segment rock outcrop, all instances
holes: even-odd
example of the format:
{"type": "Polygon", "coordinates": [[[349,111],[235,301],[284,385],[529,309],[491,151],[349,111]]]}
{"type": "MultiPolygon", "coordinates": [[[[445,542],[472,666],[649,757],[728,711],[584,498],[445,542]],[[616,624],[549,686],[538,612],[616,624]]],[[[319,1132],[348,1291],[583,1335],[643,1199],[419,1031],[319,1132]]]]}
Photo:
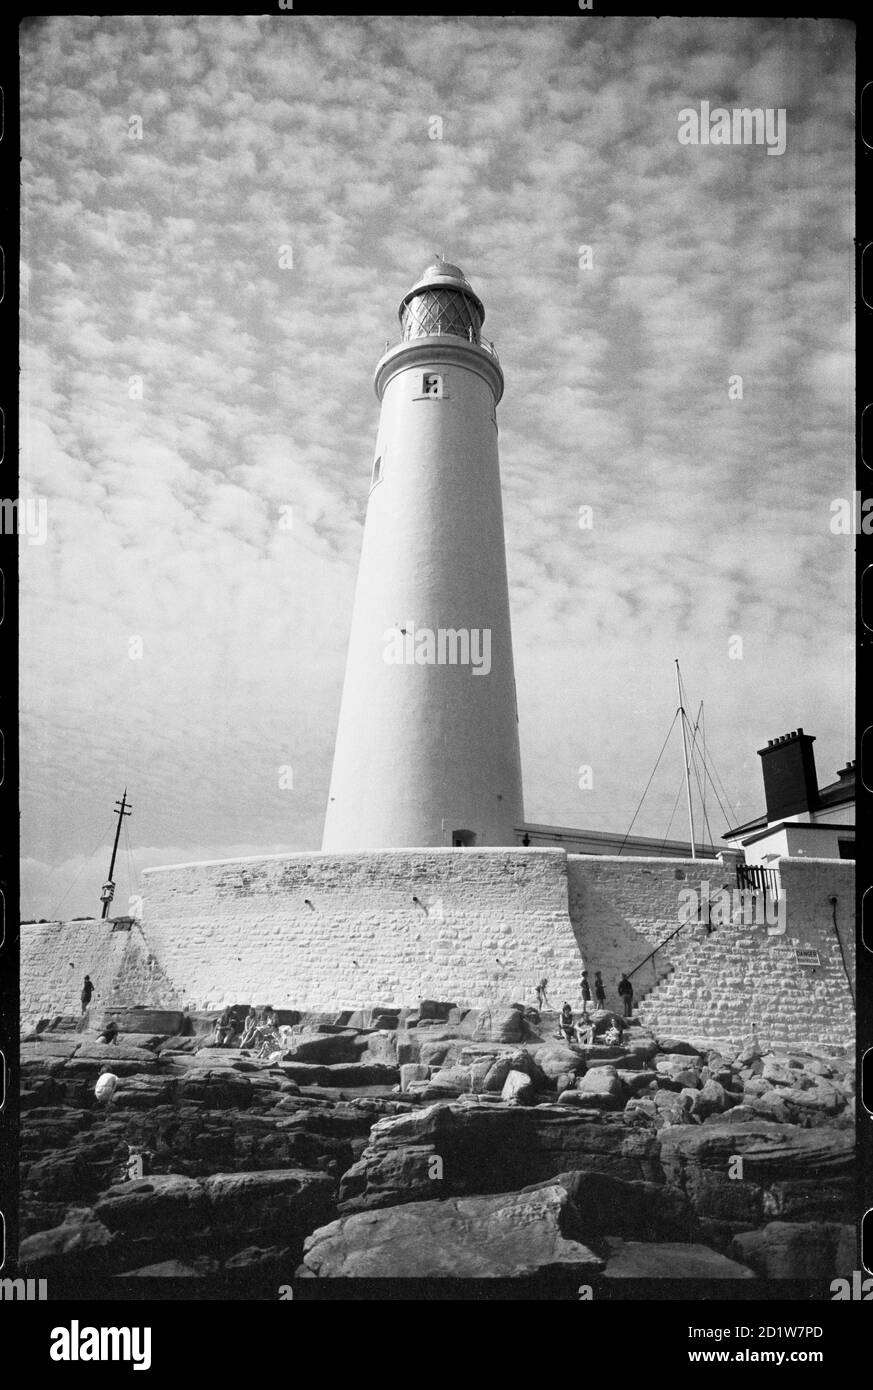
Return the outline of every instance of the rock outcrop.
{"type": "Polygon", "coordinates": [[[305,1243],[304,1268],[322,1278],[448,1278],[457,1279],[518,1278],[559,1273],[590,1276],[603,1270],[603,1261],[576,1238],[580,1225],[564,1188],[553,1184],[535,1192],[419,1202],[385,1211],[346,1216],[314,1232],[305,1243]]]}
{"type": "Polygon", "coordinates": [[[852,1067],[844,1057],[764,1054],[752,1043],[731,1054],[631,1027],[619,1043],[569,1044],[552,1036],[555,1021],[520,1009],[462,1011],[452,1004],[424,1000],[417,1010],[380,1008],[325,1015],[286,1012],[282,1048],[270,1059],[211,1044],[213,1018],[159,1010],[119,1012],[119,1043],[102,1046],[93,1033],[44,1029],[21,1044],[21,1262],[34,1274],[283,1280],[300,1264],[312,1275],[356,1274],[531,1277],[585,1270],[592,1278],[824,1278],[845,1272],[855,1211],[852,1067]],[[98,1080],[110,1072],[116,1081],[102,1093],[98,1080]]]}

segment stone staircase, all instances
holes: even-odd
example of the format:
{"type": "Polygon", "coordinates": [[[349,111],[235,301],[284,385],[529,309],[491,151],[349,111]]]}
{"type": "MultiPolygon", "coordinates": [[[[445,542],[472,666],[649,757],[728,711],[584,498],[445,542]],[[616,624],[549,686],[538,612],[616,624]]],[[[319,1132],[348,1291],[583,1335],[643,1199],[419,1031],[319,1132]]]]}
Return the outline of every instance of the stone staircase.
{"type": "Polygon", "coordinates": [[[689,923],[680,931],[669,938],[666,945],[658,947],[654,960],[649,962],[650,982],[642,989],[639,984],[638,975],[631,976],[635,988],[634,1001],[634,1014],[642,1014],[647,1001],[668,984],[688,953],[695,943],[709,940],[709,935],[705,926],[695,923],[689,923]]]}
{"type": "Polygon", "coordinates": [[[770,936],[761,928],[719,926],[708,932],[705,926],[691,925],[672,944],[670,972],[634,1004],[636,1017],[657,1034],[730,1043],[739,1047],[754,1034],[766,1049],[781,1050],[808,1045],[812,1036],[825,1048],[831,1046],[839,1050],[853,1045],[854,1018],[845,975],[836,940],[820,951],[821,966],[812,973],[799,973],[794,950],[802,942],[790,936],[770,936]]]}

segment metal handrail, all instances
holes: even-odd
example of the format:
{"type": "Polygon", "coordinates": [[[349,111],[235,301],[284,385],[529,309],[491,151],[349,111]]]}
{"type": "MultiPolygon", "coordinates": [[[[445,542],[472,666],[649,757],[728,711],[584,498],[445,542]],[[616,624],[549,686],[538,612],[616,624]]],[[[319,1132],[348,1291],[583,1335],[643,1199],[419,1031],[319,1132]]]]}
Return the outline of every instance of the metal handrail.
{"type": "MultiPolygon", "coordinates": [[[[660,942],[656,946],[637,966],[627,973],[627,978],[629,978],[645,965],[648,961],[654,957],[657,952],[661,948],[681,931],[691,923],[683,922],[679,926],[660,942]]],[[[694,925],[700,925],[698,921],[694,921],[694,925]]]]}

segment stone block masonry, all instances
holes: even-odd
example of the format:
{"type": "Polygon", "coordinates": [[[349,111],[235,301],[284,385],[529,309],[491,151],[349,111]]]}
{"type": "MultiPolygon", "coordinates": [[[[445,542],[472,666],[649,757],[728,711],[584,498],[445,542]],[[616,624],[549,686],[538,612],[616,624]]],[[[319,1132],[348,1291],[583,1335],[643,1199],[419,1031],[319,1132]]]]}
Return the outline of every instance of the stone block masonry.
{"type": "Polygon", "coordinates": [[[149,947],[141,925],[135,922],[122,931],[112,922],[97,919],[66,922],[24,923],[20,930],[20,1015],[23,1029],[33,1027],[38,1020],[61,1015],[80,1015],[80,997],[85,974],[90,975],[94,988],[88,1023],[102,1023],[104,1008],[138,1003],[172,1007],[179,1000],[149,947]]]}
{"type": "MultiPolygon", "coordinates": [[[[532,1003],[535,983],[545,974],[553,1006],[567,998],[578,1011],[580,969],[603,972],[609,1006],[619,1006],[615,987],[621,972],[634,968],[677,927],[681,891],[708,881],[714,890],[733,882],[733,872],[716,862],[568,855],[562,849],[522,847],[305,853],[149,869],[142,877],[144,920],[121,932],[109,922],[26,924],[21,929],[21,996],[23,1021],[78,1011],[82,977],[87,970],[95,984],[95,1006],[136,1004],[207,1010],[238,1002],[337,1011],[381,1004],[408,1006],[425,997],[452,1001],[463,1007],[498,1007],[517,1000],[532,1003]]],[[[777,864],[788,907],[786,935],[778,938],[758,929],[687,927],[658,951],[656,961],[634,976],[642,1018],[658,1031],[688,1036],[744,1039],[755,1027],[781,1045],[851,1045],[854,1027],[848,977],[854,975],[853,864],[839,861],[794,859],[777,864]],[[819,966],[798,965],[796,951],[818,951],[819,966]]]]}
{"type": "Polygon", "coordinates": [[[621,1013],[621,1001],[616,989],[621,973],[633,971],[635,996],[643,996],[672,969],[672,959],[683,943],[684,931],[637,971],[636,967],[678,927],[680,891],[709,880],[714,888],[735,881],[735,871],[716,861],[639,858],[627,856],[593,856],[569,854],[568,859],[568,905],[573,928],[592,981],[595,970],[601,970],[609,1007],[621,1013]]]}
{"type": "Polygon", "coordinates": [[[533,1003],[533,986],[544,973],[562,996],[575,998],[581,962],[567,912],[567,858],[562,850],[435,849],[289,855],[149,870],[143,874],[144,924],[150,943],[168,975],[192,1006],[202,1009],[249,1001],[301,1008],[341,1009],[380,1004],[415,1004],[420,997],[452,1000],[463,1006],[522,999],[533,1003]]]}
{"type": "Polygon", "coordinates": [[[781,858],[776,865],[786,905],[786,933],[770,936],[765,928],[724,924],[709,933],[699,929],[678,935],[673,972],[646,997],[639,1012],[642,1020],[660,1031],[687,1038],[723,1039],[738,1044],[754,1032],[763,1048],[776,1050],[813,1045],[853,1049],[855,1037],[853,994],[855,969],[854,866],[849,861],[781,858]]]}

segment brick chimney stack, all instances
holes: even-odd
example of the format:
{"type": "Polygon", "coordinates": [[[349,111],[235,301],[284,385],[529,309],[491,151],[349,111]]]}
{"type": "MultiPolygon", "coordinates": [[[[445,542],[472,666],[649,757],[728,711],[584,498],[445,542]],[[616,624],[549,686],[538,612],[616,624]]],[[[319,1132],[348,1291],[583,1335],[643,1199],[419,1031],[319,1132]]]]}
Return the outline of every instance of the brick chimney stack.
{"type": "Polygon", "coordinates": [[[820,803],[813,749],[814,737],[804,733],[802,727],[797,730],[768,742],[767,747],[757,751],[761,758],[765,793],[767,818],[770,823],[795,815],[816,810],[820,803]]]}

